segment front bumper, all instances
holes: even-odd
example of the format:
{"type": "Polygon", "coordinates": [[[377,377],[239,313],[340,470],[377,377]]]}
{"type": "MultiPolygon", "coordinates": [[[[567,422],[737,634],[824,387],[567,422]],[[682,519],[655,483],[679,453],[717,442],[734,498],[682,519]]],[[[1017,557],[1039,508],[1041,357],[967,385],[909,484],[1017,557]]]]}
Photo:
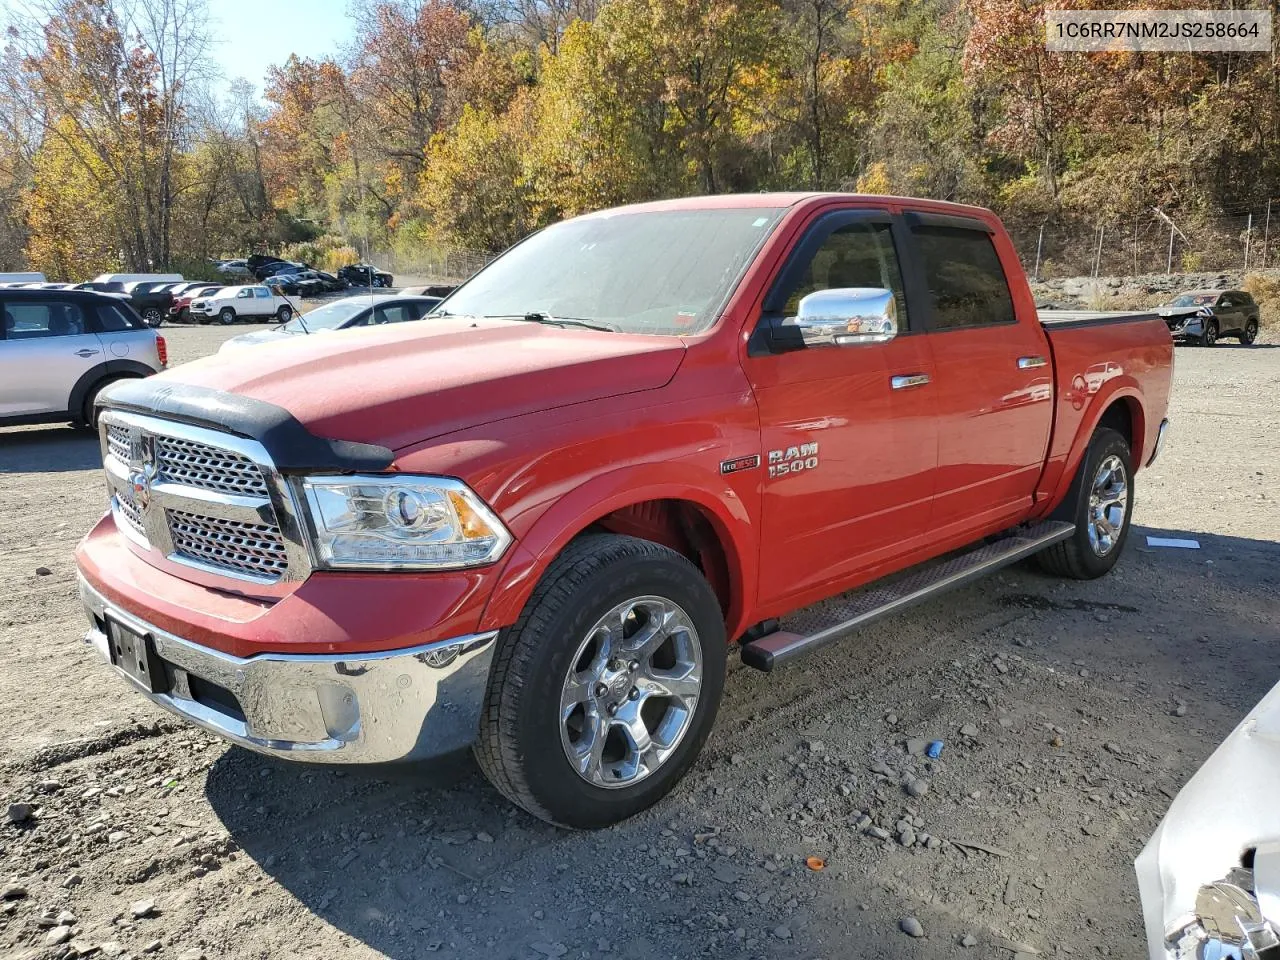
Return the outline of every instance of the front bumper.
{"type": "Polygon", "coordinates": [[[1159,826],[1135,862],[1151,960],[1207,960],[1211,957],[1251,960],[1280,955],[1280,791],[1280,688],[1277,684],[1225,740],[1177,795],[1159,826]]]}
{"type": "Polygon", "coordinates": [[[1182,321],[1170,323],[1166,321],[1171,337],[1176,341],[1192,341],[1199,340],[1205,332],[1205,318],[1193,316],[1182,321]]]}
{"type": "Polygon", "coordinates": [[[425,759],[451,753],[469,745],[475,739],[497,632],[455,637],[407,649],[355,654],[263,654],[241,658],[197,644],[150,624],[111,603],[81,576],[79,593],[92,626],[84,639],[111,663],[106,624],[108,618],[150,639],[164,667],[168,689],[158,694],[145,690],[118,668],[118,672],[153,702],[187,720],[244,747],[280,758],[328,763],[374,763],[425,759]]]}

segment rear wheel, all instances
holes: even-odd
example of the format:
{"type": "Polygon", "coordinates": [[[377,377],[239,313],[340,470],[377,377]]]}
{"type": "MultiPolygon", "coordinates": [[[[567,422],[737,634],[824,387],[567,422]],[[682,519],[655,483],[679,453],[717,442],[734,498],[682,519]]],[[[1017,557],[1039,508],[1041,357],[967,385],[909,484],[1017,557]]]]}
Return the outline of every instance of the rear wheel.
{"type": "Polygon", "coordinates": [[[1252,345],[1256,340],[1259,330],[1258,320],[1255,318],[1250,318],[1247,322],[1243,331],[1238,340],[1243,344],[1248,345],[1252,345]]]}
{"type": "Polygon", "coordinates": [[[230,325],[234,323],[236,319],[236,313],[234,309],[230,307],[225,307],[218,313],[219,322],[223,325],[230,325]]]}
{"type": "Polygon", "coordinates": [[[97,383],[91,388],[85,398],[81,411],[78,425],[90,429],[96,429],[98,420],[98,412],[96,408],[96,402],[101,393],[108,387],[122,379],[130,379],[127,377],[117,377],[97,383]]]}
{"type": "Polygon", "coordinates": [[[1048,572],[1075,579],[1093,579],[1108,573],[1118,560],[1128,536],[1133,502],[1133,474],[1130,449],[1123,435],[1110,427],[1101,427],[1095,432],[1067,496],[1051,518],[1075,523],[1075,530],[1071,537],[1048,548],[1038,555],[1039,564],[1048,572]]]}
{"type": "Polygon", "coordinates": [[[1211,347],[1215,346],[1219,335],[1219,328],[1217,320],[1209,320],[1206,324],[1203,332],[1200,338],[1200,345],[1206,347],[1211,347]]]}
{"type": "Polygon", "coordinates": [[[151,306],[143,308],[140,314],[142,318],[150,327],[155,328],[160,326],[163,321],[163,312],[157,307],[151,306]]]}
{"type": "Polygon", "coordinates": [[[276,313],[276,318],[279,323],[286,323],[292,319],[293,311],[291,307],[287,305],[282,305],[276,313]]]}
{"type": "Polygon", "coordinates": [[[574,542],[551,565],[514,626],[502,632],[488,688],[475,753],[482,771],[503,794],[533,815],[575,829],[603,827],[636,814],[664,797],[692,766],[714,722],[723,686],[726,651],[723,617],[715,595],[699,571],[683,556],[655,543],[622,536],[590,534],[574,542]]]}

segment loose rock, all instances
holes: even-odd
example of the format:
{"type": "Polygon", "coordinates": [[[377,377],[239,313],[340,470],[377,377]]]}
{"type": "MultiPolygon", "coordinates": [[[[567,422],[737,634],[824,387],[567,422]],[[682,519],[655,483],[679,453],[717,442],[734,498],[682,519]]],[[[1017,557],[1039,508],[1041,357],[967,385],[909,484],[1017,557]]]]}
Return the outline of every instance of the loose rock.
{"type": "Polygon", "coordinates": [[[978,728],[975,724],[969,723],[962,726],[959,731],[960,735],[971,738],[976,738],[980,732],[978,728]]]}
{"type": "Polygon", "coordinates": [[[155,911],[155,903],[151,900],[140,900],[132,902],[129,908],[130,915],[135,919],[141,919],[153,915],[155,911]]]}
{"type": "Polygon", "coordinates": [[[72,927],[64,925],[55,927],[48,932],[45,939],[46,944],[51,946],[64,943],[70,939],[72,935],[72,927]]]}
{"type": "Polygon", "coordinates": [[[7,810],[7,818],[10,823],[23,823],[30,819],[33,809],[32,804],[18,802],[9,804],[7,810]]]}
{"type": "Polygon", "coordinates": [[[28,892],[26,887],[18,883],[9,883],[0,888],[0,900],[15,900],[25,898],[28,892]]]}
{"type": "Polygon", "coordinates": [[[920,938],[924,936],[925,932],[922,924],[916,917],[906,917],[900,921],[899,926],[902,932],[914,938],[920,938]]]}
{"type": "Polygon", "coordinates": [[[971,948],[977,945],[977,938],[970,934],[965,934],[959,941],[960,945],[965,948],[971,948]]]}
{"type": "Polygon", "coordinates": [[[772,933],[775,938],[782,940],[790,940],[792,936],[791,930],[786,925],[779,925],[773,929],[772,933]]]}
{"type": "Polygon", "coordinates": [[[917,778],[909,781],[906,785],[906,789],[909,795],[915,798],[923,797],[928,791],[929,787],[928,782],[922,779],[917,778]]]}

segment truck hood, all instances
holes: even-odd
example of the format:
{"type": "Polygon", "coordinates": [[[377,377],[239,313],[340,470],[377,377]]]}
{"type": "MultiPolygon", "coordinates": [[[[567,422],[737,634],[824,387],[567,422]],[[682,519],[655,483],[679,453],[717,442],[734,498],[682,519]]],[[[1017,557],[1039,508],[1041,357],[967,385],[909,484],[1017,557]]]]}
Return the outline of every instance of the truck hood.
{"type": "Polygon", "coordinates": [[[257,349],[217,354],[179,367],[156,378],[247,396],[286,409],[315,436],[380,445],[394,450],[447,433],[520,415],[663,387],[674,375],[685,353],[684,343],[677,338],[561,328],[530,322],[456,317],[306,337],[282,337],[285,343],[261,344],[257,349]]]}

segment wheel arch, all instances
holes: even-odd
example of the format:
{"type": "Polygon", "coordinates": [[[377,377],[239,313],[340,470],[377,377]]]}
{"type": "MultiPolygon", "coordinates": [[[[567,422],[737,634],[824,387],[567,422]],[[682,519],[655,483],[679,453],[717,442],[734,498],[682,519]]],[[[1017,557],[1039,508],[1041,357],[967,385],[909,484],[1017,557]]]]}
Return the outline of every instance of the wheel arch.
{"type": "Polygon", "coordinates": [[[86,401],[91,392],[105,382],[123,379],[143,378],[153,375],[156,371],[138,361],[118,358],[100,363],[83,374],[73,386],[68,399],[68,413],[72,420],[79,421],[86,401]]]}
{"type": "MultiPolygon", "coordinates": [[[[660,482],[627,482],[637,479],[632,471],[618,471],[588,482],[549,508],[520,539],[507,558],[481,620],[480,630],[498,629],[515,621],[549,565],[575,538],[594,530],[604,530],[664,544],[689,558],[703,572],[720,602],[729,638],[741,634],[756,585],[756,534],[740,498],[715,474],[717,485],[681,483],[670,479],[660,482]]],[[[670,475],[675,464],[653,465],[654,471],[670,475]]]]}
{"type": "Polygon", "coordinates": [[[1126,440],[1130,447],[1133,469],[1135,473],[1145,464],[1147,457],[1147,433],[1146,412],[1136,386],[1122,385],[1105,394],[1101,394],[1079,426],[1053,494],[1036,511],[1037,515],[1047,515],[1059,507],[1068,493],[1084,459],[1090,442],[1099,427],[1107,426],[1117,430],[1126,440]]]}

